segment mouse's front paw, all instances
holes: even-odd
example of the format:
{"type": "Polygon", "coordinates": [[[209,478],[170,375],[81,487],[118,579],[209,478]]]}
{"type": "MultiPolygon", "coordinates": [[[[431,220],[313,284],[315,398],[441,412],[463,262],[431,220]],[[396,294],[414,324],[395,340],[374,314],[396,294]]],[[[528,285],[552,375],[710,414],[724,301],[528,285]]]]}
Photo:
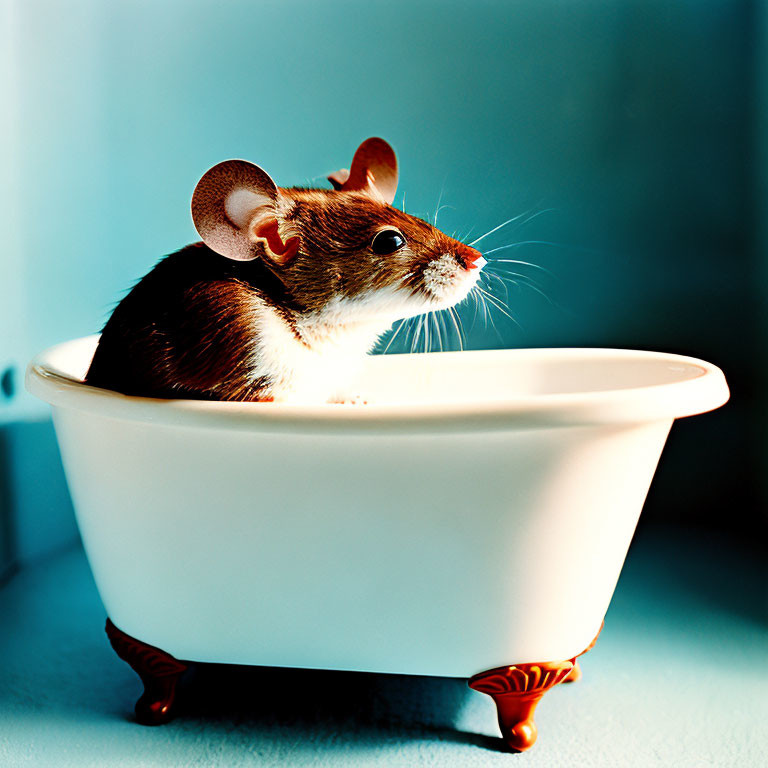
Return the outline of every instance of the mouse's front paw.
{"type": "Polygon", "coordinates": [[[341,393],[334,396],[329,399],[329,403],[340,404],[345,404],[362,405],[367,404],[368,401],[359,394],[350,394],[346,393],[342,394],[341,393]]]}

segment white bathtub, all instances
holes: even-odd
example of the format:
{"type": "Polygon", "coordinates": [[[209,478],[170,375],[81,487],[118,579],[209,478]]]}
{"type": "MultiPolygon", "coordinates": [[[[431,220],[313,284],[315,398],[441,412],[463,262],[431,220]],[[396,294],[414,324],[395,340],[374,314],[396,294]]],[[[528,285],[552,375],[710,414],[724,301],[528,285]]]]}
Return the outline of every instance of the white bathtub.
{"type": "Polygon", "coordinates": [[[360,389],[369,404],[311,406],[156,400],[124,396],[81,384],[97,340],[93,336],[50,348],[29,365],[27,387],[50,404],[85,549],[107,614],[121,631],[180,660],[469,677],[488,668],[574,658],[591,642],[603,620],[672,420],[716,408],[728,400],[728,387],[719,368],[692,358],[638,351],[588,349],[514,350],[369,357],[360,389]]]}

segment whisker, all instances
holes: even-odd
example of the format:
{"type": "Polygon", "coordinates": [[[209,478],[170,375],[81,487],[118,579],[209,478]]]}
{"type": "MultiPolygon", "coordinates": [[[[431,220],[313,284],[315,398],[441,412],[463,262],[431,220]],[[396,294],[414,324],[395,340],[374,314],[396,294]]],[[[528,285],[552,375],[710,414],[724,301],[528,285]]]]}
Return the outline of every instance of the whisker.
{"type": "Polygon", "coordinates": [[[499,340],[503,342],[502,336],[495,324],[485,293],[477,285],[474,287],[480,289],[478,294],[482,301],[486,312],[486,328],[489,323],[499,340]]]}
{"type": "Polygon", "coordinates": [[[521,273],[508,271],[501,274],[496,274],[488,271],[488,276],[492,275],[504,283],[508,283],[520,287],[527,287],[539,294],[552,306],[564,313],[575,317],[573,312],[552,299],[543,289],[542,284],[529,276],[521,273]],[[505,276],[508,275],[513,275],[520,279],[512,280],[505,276]]]}
{"type": "Polygon", "coordinates": [[[401,341],[400,345],[404,353],[405,352],[408,344],[409,336],[411,330],[410,323],[410,318],[405,318],[402,322],[401,326],[404,331],[401,341]]]}
{"type": "MultiPolygon", "coordinates": [[[[430,339],[434,339],[435,334],[433,330],[434,312],[430,311],[427,317],[427,323],[430,328],[430,339]]],[[[434,346],[434,340],[430,347],[427,351],[432,351],[432,346],[434,346]]]]}
{"type": "Polygon", "coordinates": [[[461,351],[463,351],[463,343],[462,338],[457,321],[455,309],[452,307],[447,308],[447,313],[453,323],[456,333],[458,339],[459,349],[461,351]]]}
{"type": "MultiPolygon", "coordinates": [[[[506,303],[509,304],[509,297],[507,285],[507,281],[503,280],[500,276],[492,272],[486,272],[487,276],[496,280],[501,286],[505,293],[506,299],[506,303]]],[[[490,291],[490,284],[487,285],[490,291]]]]}
{"type": "Polygon", "coordinates": [[[553,307],[559,311],[574,318],[579,316],[577,313],[556,301],[547,293],[543,289],[540,284],[526,277],[521,281],[519,282],[520,286],[529,288],[540,295],[553,307]]]}
{"type": "Polygon", "coordinates": [[[495,227],[484,234],[480,236],[468,244],[470,247],[474,245],[490,235],[508,225],[514,222],[520,218],[520,216],[518,216],[510,219],[495,227]]]}
{"type": "Polygon", "coordinates": [[[474,286],[486,300],[519,327],[521,327],[518,322],[507,310],[499,299],[484,289],[478,284],[474,286]]]}
{"type": "Polygon", "coordinates": [[[441,353],[443,350],[443,345],[442,338],[440,330],[440,325],[438,320],[438,316],[434,311],[430,313],[434,325],[435,331],[435,335],[437,339],[438,348],[441,353]]]}
{"type": "Polygon", "coordinates": [[[483,309],[483,315],[486,328],[488,327],[489,320],[490,318],[490,314],[484,294],[481,290],[478,285],[475,285],[475,289],[477,290],[477,296],[480,303],[483,309]]]}
{"type": "Polygon", "coordinates": [[[487,270],[487,274],[496,278],[504,282],[509,282],[513,284],[516,284],[522,281],[528,283],[539,286],[542,284],[530,276],[519,272],[506,270],[502,272],[497,273],[487,270]],[[510,280],[508,276],[513,276],[519,278],[519,280],[510,280]]]}
{"type": "Polygon", "coordinates": [[[445,184],[447,177],[446,178],[441,186],[441,188],[438,199],[437,206],[434,216],[434,225],[437,229],[437,224],[438,216],[440,209],[442,197],[444,192],[445,184]]]}
{"type": "Polygon", "coordinates": [[[454,324],[457,328],[459,335],[459,340],[460,346],[463,350],[463,345],[466,344],[466,336],[460,314],[458,310],[454,307],[450,307],[450,313],[454,321],[454,324]]]}
{"type": "Polygon", "coordinates": [[[400,332],[405,324],[406,324],[407,318],[403,318],[405,319],[400,320],[398,324],[396,329],[390,339],[382,354],[386,354],[389,349],[397,336],[400,332]]]}
{"type": "Polygon", "coordinates": [[[428,349],[425,351],[431,352],[433,349],[435,343],[434,340],[433,318],[433,312],[430,312],[427,318],[427,323],[429,330],[429,335],[430,343],[428,349]]]}
{"type": "Polygon", "coordinates": [[[530,209],[510,219],[495,227],[471,242],[467,245],[472,246],[504,227],[519,220],[524,217],[528,216],[525,220],[521,222],[520,226],[524,225],[541,215],[552,211],[555,209],[550,208],[548,209],[544,209],[529,216],[531,212],[530,209]]]}
{"type": "Polygon", "coordinates": [[[534,243],[536,241],[526,241],[519,243],[515,243],[497,248],[496,248],[482,254],[488,259],[489,264],[506,263],[530,267],[546,273],[554,278],[555,276],[551,271],[540,265],[530,262],[516,259],[492,258],[487,258],[493,253],[526,244],[534,243]]]}
{"type": "Polygon", "coordinates": [[[411,351],[413,351],[413,347],[415,334],[418,327],[418,319],[413,317],[408,319],[407,324],[407,338],[410,338],[411,346],[411,351]]]}
{"type": "Polygon", "coordinates": [[[441,352],[443,348],[447,349],[451,349],[451,344],[450,335],[447,326],[445,313],[442,311],[436,314],[436,319],[439,323],[441,330],[441,335],[444,339],[444,348],[441,344],[441,352]]]}
{"type": "MultiPolygon", "coordinates": [[[[435,226],[437,229],[437,222],[438,216],[441,210],[446,209],[450,209],[455,210],[455,206],[445,204],[442,205],[437,208],[434,219],[435,221],[435,226]]],[[[458,238],[453,238],[456,239],[458,238]]]]}
{"type": "Polygon", "coordinates": [[[418,321],[416,325],[416,329],[413,340],[411,350],[412,354],[416,351],[419,339],[421,338],[421,336],[424,320],[424,315],[418,316],[418,321]]]}
{"type": "Polygon", "coordinates": [[[489,291],[487,286],[483,287],[480,283],[477,283],[477,290],[484,296],[502,306],[503,306],[500,298],[489,291]]]}
{"type": "Polygon", "coordinates": [[[306,187],[310,188],[313,187],[318,180],[327,180],[329,173],[324,173],[318,175],[314,177],[305,177],[306,187]]]}
{"type": "Polygon", "coordinates": [[[598,249],[590,248],[549,241],[531,240],[517,242],[497,248],[491,250],[487,253],[491,253],[500,250],[528,245],[540,245],[582,253],[602,256],[606,253],[598,249]]]}
{"type": "Polygon", "coordinates": [[[546,293],[534,284],[530,283],[522,283],[527,287],[533,290],[544,298],[550,305],[559,309],[563,309],[559,305],[554,302],[546,293]]]}
{"type": "MultiPolygon", "coordinates": [[[[470,296],[474,299],[476,308],[475,319],[478,319],[478,315],[480,314],[481,302],[481,298],[478,292],[473,289],[470,292],[470,296]]],[[[482,318],[486,327],[487,327],[487,323],[484,311],[482,318]]]]}
{"type": "Polygon", "coordinates": [[[569,246],[548,241],[532,240],[526,240],[524,241],[520,241],[491,249],[491,250],[482,253],[485,257],[496,252],[513,248],[530,245],[542,245],[565,248],[569,246]]]}

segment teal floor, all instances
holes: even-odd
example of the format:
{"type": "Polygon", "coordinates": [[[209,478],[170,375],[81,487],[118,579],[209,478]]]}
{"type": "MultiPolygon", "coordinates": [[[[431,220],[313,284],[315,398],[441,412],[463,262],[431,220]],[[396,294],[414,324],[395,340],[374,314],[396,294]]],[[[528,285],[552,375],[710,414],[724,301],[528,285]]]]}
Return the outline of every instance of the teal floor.
{"type": "Polygon", "coordinates": [[[604,766],[740,766],[768,766],[768,628],[765,598],[766,570],[757,551],[712,537],[659,528],[639,535],[632,547],[599,643],[583,660],[582,682],[557,688],[544,697],[538,711],[539,740],[532,751],[517,756],[502,752],[491,701],[459,680],[333,672],[199,666],[182,682],[183,712],[170,725],[149,729],[133,723],[131,711],[141,686],[132,671],[114,655],[102,630],[105,617],[81,549],[73,549],[20,572],[0,590],[0,766],[78,766],[355,766],[544,766],[548,768],[604,766]]]}

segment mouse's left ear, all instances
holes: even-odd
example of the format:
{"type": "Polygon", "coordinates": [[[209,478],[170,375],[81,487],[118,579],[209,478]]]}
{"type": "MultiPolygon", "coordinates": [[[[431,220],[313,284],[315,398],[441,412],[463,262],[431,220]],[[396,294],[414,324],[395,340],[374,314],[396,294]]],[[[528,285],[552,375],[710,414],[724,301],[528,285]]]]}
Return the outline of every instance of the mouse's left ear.
{"type": "Polygon", "coordinates": [[[279,266],[285,264],[296,255],[300,242],[299,235],[287,233],[282,214],[283,208],[280,191],[269,175],[255,164],[241,160],[228,160],[215,166],[205,173],[196,186],[191,203],[192,215],[195,227],[206,245],[219,254],[234,260],[247,261],[264,255],[279,266]]]}
{"type": "Polygon", "coordinates": [[[394,201],[398,180],[398,167],[395,153],[391,146],[383,139],[374,137],[363,142],[356,151],[350,169],[342,169],[330,175],[328,179],[336,190],[363,192],[374,198],[390,204],[394,201]]]}

